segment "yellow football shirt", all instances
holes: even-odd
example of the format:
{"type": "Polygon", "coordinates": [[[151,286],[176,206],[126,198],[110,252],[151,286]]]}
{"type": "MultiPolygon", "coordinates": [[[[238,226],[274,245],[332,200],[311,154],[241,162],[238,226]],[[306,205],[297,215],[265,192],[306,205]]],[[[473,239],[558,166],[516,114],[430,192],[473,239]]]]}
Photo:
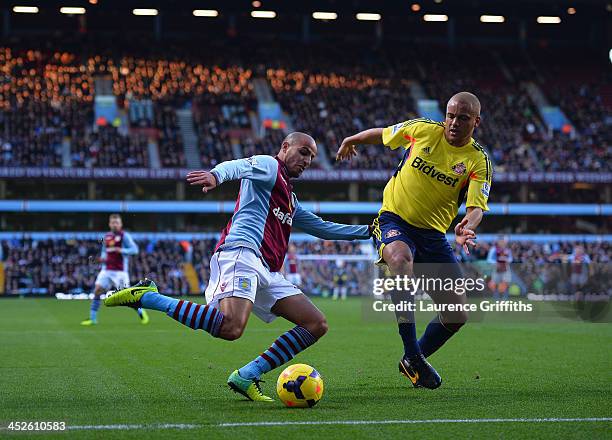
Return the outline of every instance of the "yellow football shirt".
{"type": "Polygon", "coordinates": [[[403,158],[384,190],[382,207],[380,213],[387,211],[396,214],[410,224],[419,228],[432,229],[445,233],[458,213],[459,207],[467,195],[466,207],[480,207],[486,212],[492,176],[492,169],[490,161],[485,151],[473,138],[464,146],[456,147],[449,144],[444,137],[444,123],[425,119],[415,119],[384,128],[383,133],[383,143],[392,149],[402,148],[406,150],[403,158]]]}

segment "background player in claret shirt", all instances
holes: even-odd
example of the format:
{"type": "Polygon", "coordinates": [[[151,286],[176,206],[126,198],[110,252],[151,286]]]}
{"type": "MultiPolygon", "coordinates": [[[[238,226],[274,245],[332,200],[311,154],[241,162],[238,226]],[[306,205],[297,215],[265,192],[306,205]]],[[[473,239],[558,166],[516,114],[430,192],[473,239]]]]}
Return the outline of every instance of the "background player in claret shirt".
{"type": "Polygon", "coordinates": [[[497,301],[500,297],[504,300],[508,299],[509,293],[509,287],[512,280],[512,274],[510,265],[513,261],[512,251],[507,244],[507,240],[502,236],[490,250],[487,257],[487,262],[494,265],[492,273],[491,281],[488,285],[493,292],[493,298],[497,301]]]}
{"type": "Polygon", "coordinates": [[[591,260],[588,254],[585,253],[582,245],[576,245],[573,252],[568,258],[568,261],[571,265],[571,269],[570,282],[574,290],[577,291],[583,287],[587,283],[591,266],[591,260]]]}
{"type": "Polygon", "coordinates": [[[285,265],[286,276],[287,280],[296,286],[300,288],[302,282],[300,274],[298,268],[298,264],[297,250],[294,244],[291,244],[286,258],[285,265]]]}
{"type": "Polygon", "coordinates": [[[206,292],[207,306],[185,301],[181,301],[159,294],[155,285],[148,280],[116,293],[104,301],[107,306],[139,306],[164,312],[188,327],[205,330],[213,336],[228,340],[238,339],[242,335],[251,312],[267,323],[280,316],[297,325],[276,339],[271,346],[259,356],[229,376],[228,385],[234,390],[255,401],[273,401],[262,393],[259,384],[261,375],[287,362],[314,343],[327,332],[327,322],[320,310],[294,285],[289,282],[280,271],[287,252],[290,233],[293,225],[314,236],[330,240],[369,239],[371,229],[366,225],[347,225],[328,222],[302,208],[292,190],[290,179],[299,177],[317,155],[317,146],[313,138],[303,133],[290,133],[282,144],[277,156],[258,155],[250,158],[223,162],[210,171],[197,171],[189,174],[187,180],[193,185],[201,185],[205,193],[223,183],[232,180],[241,180],[240,191],[233,216],[223,231],[210,263],[211,276],[206,292]]]}
{"type": "MultiPolygon", "coordinates": [[[[122,220],[119,214],[112,214],[109,218],[109,225],[110,231],[105,234],[103,241],[101,257],[102,267],[95,281],[94,296],[90,309],[90,319],[81,322],[81,325],[88,326],[97,324],[97,315],[100,305],[100,295],[112,289],[120,289],[129,286],[129,255],[134,255],[138,253],[138,247],[132,238],[130,234],[123,230],[122,220]]],[[[146,324],[150,321],[145,310],[138,308],[137,311],[142,324],[146,324]]]]}
{"type": "MultiPolygon", "coordinates": [[[[471,136],[480,122],[480,102],[476,96],[466,91],[452,96],[447,105],[445,122],[437,122],[425,119],[415,119],[384,128],[372,128],[344,139],[337,154],[336,160],[349,159],[357,154],[356,144],[383,144],[393,149],[401,147],[406,151],[393,176],[384,189],[382,207],[374,224],[374,237],[381,258],[388,266],[392,275],[415,275],[413,263],[427,263],[423,276],[440,278],[462,278],[462,272],[445,235],[467,194],[467,214],[455,228],[455,241],[469,254],[468,245],[474,245],[475,231],[486,209],[493,169],[485,151],[471,136]]],[[[421,339],[417,341],[414,313],[402,313],[397,316],[399,330],[404,346],[404,355],[400,362],[400,372],[408,377],[415,387],[438,388],[441,384],[441,377],[425,359],[439,349],[468,320],[465,312],[441,312],[428,325],[421,339]]],[[[434,302],[447,304],[466,301],[465,295],[457,295],[452,292],[429,292],[434,302]]],[[[404,300],[401,292],[394,292],[392,298],[404,300]]]]}

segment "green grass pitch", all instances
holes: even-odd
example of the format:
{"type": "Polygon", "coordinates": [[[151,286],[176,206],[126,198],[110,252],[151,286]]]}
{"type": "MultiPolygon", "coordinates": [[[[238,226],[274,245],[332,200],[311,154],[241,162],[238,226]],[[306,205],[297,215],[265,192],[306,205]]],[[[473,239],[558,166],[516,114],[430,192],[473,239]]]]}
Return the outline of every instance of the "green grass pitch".
{"type": "MultiPolygon", "coordinates": [[[[280,319],[267,326],[253,316],[243,337],[235,342],[218,341],[201,331],[194,332],[160,313],[151,311],[151,324],[143,327],[132,310],[102,308],[96,328],[81,328],[78,323],[88,315],[88,301],[59,301],[51,299],[0,300],[0,428],[12,421],[65,421],[68,426],[144,425],[141,429],[72,430],[61,433],[14,433],[0,429],[0,437],[21,438],[229,438],[233,439],[354,438],[612,438],[611,421],[436,423],[402,424],[338,424],[339,421],[425,420],[429,419],[608,418],[612,416],[612,326],[577,321],[506,323],[472,322],[430,359],[445,381],[439,390],[413,389],[396,369],[402,346],[394,323],[363,319],[360,299],[337,302],[322,299],[315,301],[328,317],[330,332],[318,343],[293,360],[315,366],[325,379],[326,392],[321,402],[312,409],[287,409],[279,402],[264,405],[247,402],[227,388],[225,381],[230,372],[263,351],[290,324],[280,319]],[[296,422],[314,422],[307,425],[223,427],[220,423],[269,422],[296,422]],[[164,428],[159,424],[195,424],[188,429],[164,428]]],[[[279,369],[267,374],[264,388],[272,397],[279,369]]],[[[431,317],[420,316],[419,333],[431,317]]]]}

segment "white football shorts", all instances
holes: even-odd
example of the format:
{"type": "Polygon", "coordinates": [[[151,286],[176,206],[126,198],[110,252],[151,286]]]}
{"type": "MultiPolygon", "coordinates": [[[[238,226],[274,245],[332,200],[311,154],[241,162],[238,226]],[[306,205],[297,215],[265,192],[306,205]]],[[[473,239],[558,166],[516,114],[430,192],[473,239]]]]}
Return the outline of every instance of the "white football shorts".
{"type": "Polygon", "coordinates": [[[253,304],[253,313],[263,321],[269,323],[278,316],[270,311],[278,300],[295,295],[302,294],[301,290],[291,283],[279,272],[270,272],[252,249],[242,247],[234,249],[222,250],[215,253],[210,262],[210,279],[205,293],[208,304],[217,308],[221,299],[229,297],[237,297],[249,299],[253,304]]]}
{"type": "Polygon", "coordinates": [[[495,270],[492,274],[492,281],[496,284],[504,283],[508,284],[512,282],[512,274],[510,270],[507,270],[503,272],[498,272],[495,270]]]}
{"type": "Polygon", "coordinates": [[[299,287],[302,283],[301,277],[300,273],[289,273],[286,275],[286,279],[294,285],[299,287]]]}
{"type": "Polygon", "coordinates": [[[99,273],[96,279],[95,284],[100,286],[106,290],[116,289],[120,289],[129,286],[129,276],[128,272],[124,271],[107,270],[103,269],[99,273]]]}

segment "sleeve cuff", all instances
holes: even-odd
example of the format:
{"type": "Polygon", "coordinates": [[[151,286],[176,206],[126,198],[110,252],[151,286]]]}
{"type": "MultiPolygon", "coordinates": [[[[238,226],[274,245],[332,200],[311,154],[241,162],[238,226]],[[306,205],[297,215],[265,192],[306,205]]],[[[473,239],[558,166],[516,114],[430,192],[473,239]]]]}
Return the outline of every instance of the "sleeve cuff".
{"type": "Polygon", "coordinates": [[[483,205],[473,204],[468,204],[466,201],[466,211],[468,207],[469,208],[479,208],[484,212],[490,211],[489,210],[488,205],[482,206],[483,205]]]}
{"type": "Polygon", "coordinates": [[[211,169],[211,173],[214,177],[216,181],[216,184],[217,186],[221,184],[222,182],[222,181],[219,174],[218,175],[218,171],[217,171],[213,169],[212,171],[211,169]]]}
{"type": "Polygon", "coordinates": [[[389,146],[388,144],[390,140],[389,131],[389,127],[385,127],[384,129],[383,127],[382,139],[384,147],[385,146],[389,146]]]}

